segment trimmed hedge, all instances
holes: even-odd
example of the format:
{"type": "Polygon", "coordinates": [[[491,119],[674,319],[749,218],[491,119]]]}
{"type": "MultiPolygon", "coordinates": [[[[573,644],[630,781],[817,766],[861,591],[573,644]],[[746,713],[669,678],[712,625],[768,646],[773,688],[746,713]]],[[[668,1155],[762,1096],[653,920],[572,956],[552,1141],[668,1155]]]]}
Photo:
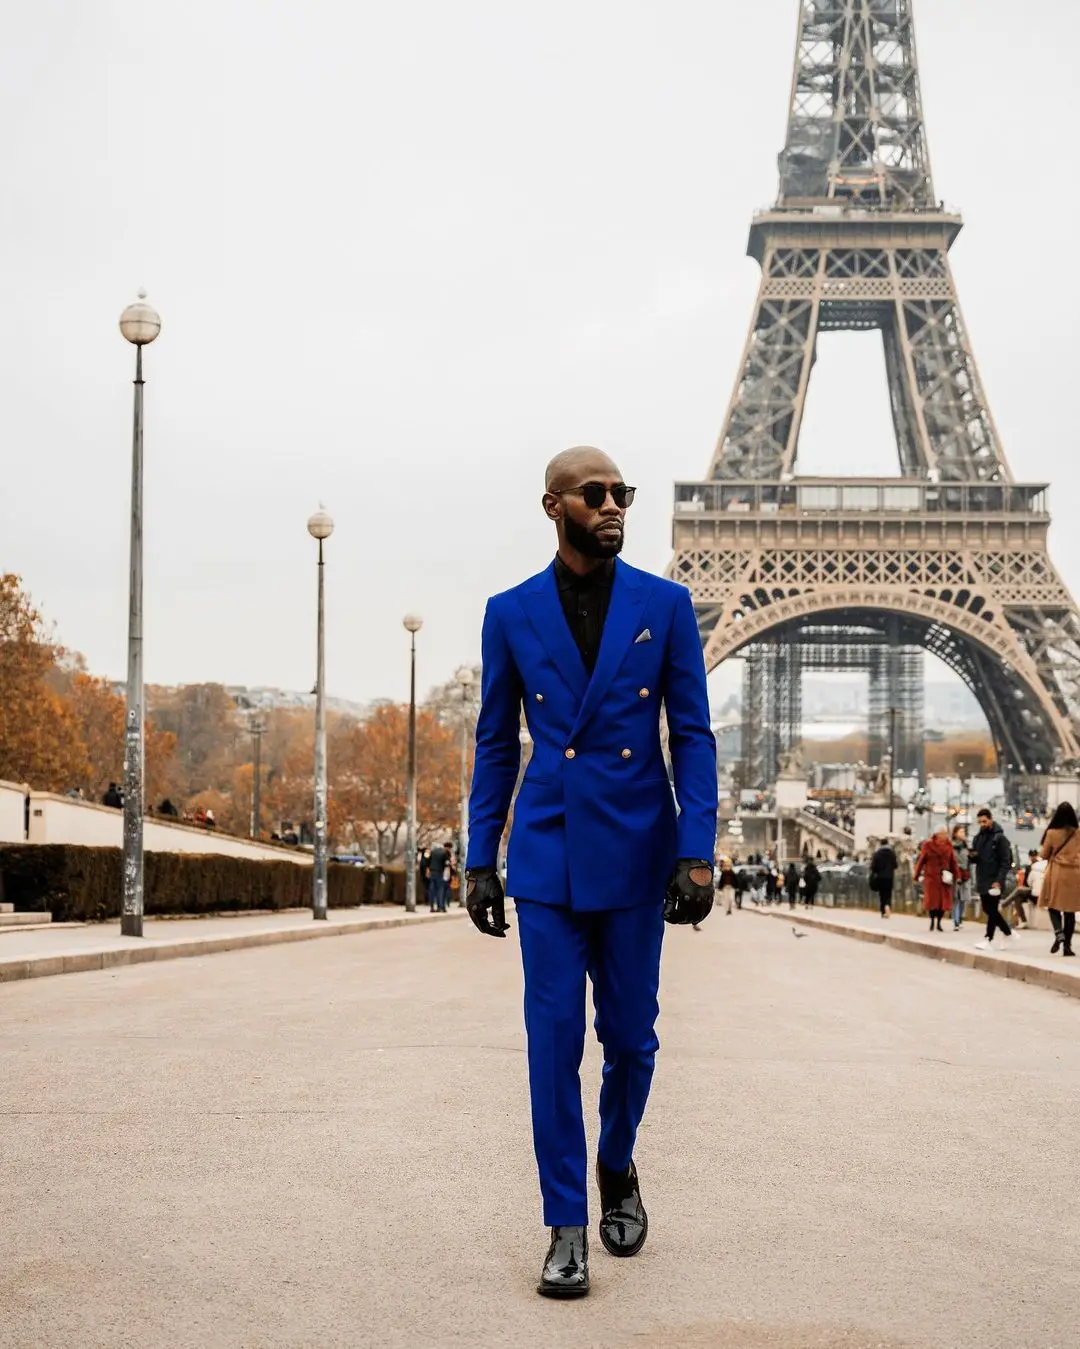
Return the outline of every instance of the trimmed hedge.
{"type": "MultiPolygon", "coordinates": [[[[153,851],[144,853],[144,908],[147,914],[198,914],[247,909],[278,910],[312,905],[312,869],[286,860],[261,861],[206,854],[178,854],[153,851]]],[[[122,853],[118,848],[65,845],[16,845],[0,847],[0,899],[14,904],[16,911],[50,911],[55,921],[103,921],[120,916],[122,905],[122,853]]],[[[328,908],[348,908],[374,904],[404,904],[404,870],[330,863],[328,870],[328,908]]]]}

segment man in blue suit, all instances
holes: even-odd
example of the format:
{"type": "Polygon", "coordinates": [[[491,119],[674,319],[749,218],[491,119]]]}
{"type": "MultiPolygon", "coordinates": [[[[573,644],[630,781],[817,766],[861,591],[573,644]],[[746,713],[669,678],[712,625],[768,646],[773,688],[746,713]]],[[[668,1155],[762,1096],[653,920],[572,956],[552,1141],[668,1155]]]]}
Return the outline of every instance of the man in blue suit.
{"type": "Polygon", "coordinates": [[[597,1035],[604,1053],[597,1166],[601,1241],[612,1255],[634,1256],[644,1244],[648,1225],[632,1154],[654,1069],[659,968],[664,923],[699,923],[711,909],[717,802],[716,762],[701,644],[689,591],[616,560],[623,546],[625,513],[635,497],[610,458],[594,448],[580,448],[560,454],[548,467],[543,507],[558,532],[558,555],[544,572],[488,601],[483,630],[482,706],[478,722],[467,862],[467,908],[481,933],[505,937],[504,894],[495,866],[519,771],[522,707],[534,748],[517,797],[508,849],[507,889],[515,900],[522,951],[533,1135],[550,1244],[537,1289],[544,1296],[580,1296],[589,1290],[587,1162],[579,1072],[584,1047],[586,975],[592,980],[597,1035]],[[667,772],[660,736],[661,705],[666,711],[674,791],[667,772]]]}

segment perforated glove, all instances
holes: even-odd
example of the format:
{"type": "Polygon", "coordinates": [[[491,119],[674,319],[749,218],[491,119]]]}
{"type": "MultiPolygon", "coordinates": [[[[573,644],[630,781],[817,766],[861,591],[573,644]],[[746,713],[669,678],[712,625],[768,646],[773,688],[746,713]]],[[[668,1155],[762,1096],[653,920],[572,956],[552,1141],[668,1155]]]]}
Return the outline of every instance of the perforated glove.
{"type": "Polygon", "coordinates": [[[482,934],[503,938],[510,926],[505,920],[505,899],[503,887],[494,867],[472,868],[466,872],[466,908],[473,923],[482,934]]]}
{"type": "Polygon", "coordinates": [[[713,874],[713,865],[710,861],[699,859],[680,859],[668,884],[663,914],[664,920],[674,925],[699,924],[710,914],[714,901],[713,874]],[[700,883],[692,879],[691,871],[708,870],[709,878],[708,883],[700,883]]]}

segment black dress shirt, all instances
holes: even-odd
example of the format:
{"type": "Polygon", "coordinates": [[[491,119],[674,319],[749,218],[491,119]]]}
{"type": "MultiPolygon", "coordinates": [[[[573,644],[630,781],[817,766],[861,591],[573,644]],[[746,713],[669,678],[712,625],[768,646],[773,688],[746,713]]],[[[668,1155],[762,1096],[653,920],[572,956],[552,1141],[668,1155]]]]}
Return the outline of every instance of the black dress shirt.
{"type": "Polygon", "coordinates": [[[614,572],[614,559],[606,560],[587,575],[581,577],[569,568],[556,555],[555,574],[560,602],[572,635],[590,674],[595,667],[610,601],[614,572]]]}

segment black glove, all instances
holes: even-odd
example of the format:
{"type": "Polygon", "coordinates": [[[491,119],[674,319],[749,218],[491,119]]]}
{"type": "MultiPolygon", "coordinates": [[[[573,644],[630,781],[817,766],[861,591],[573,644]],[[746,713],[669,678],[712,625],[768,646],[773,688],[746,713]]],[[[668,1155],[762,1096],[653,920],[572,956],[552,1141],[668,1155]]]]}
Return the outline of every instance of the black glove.
{"type": "Polygon", "coordinates": [[[676,925],[700,924],[710,914],[714,900],[713,877],[713,865],[710,861],[699,859],[680,859],[667,886],[663,916],[666,922],[676,925]],[[707,868],[710,878],[706,884],[700,884],[692,879],[690,872],[707,868]]]}
{"type": "Polygon", "coordinates": [[[473,923],[482,934],[503,938],[510,925],[505,920],[503,887],[495,869],[491,867],[472,868],[466,872],[467,897],[466,908],[473,923]]]}

